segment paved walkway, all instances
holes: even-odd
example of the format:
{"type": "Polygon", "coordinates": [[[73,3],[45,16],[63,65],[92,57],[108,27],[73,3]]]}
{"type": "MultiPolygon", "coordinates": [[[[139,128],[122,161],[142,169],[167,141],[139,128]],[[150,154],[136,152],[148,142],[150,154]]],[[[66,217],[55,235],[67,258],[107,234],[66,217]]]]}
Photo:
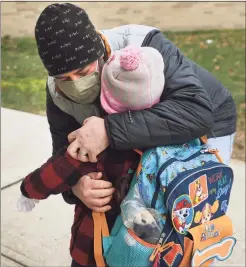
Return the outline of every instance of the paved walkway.
{"type": "MultiPolygon", "coordinates": [[[[60,195],[52,197],[45,201],[41,201],[31,213],[19,213],[16,209],[16,201],[20,194],[19,188],[20,184],[19,180],[31,171],[47,160],[51,153],[51,140],[47,121],[46,117],[8,109],[1,108],[1,169],[1,267],[32,266],[48,267],[55,266],[69,266],[71,259],[68,251],[70,235],[70,229],[73,218],[73,207],[66,204],[60,195]]],[[[235,228],[234,230],[237,243],[231,259],[226,262],[226,266],[245,266],[245,163],[237,160],[232,160],[231,164],[235,173],[235,178],[229,210],[229,214],[233,220],[235,228]]],[[[220,263],[221,266],[225,266],[225,263],[220,263]]]]}
{"type": "MultiPolygon", "coordinates": [[[[91,19],[99,29],[108,28],[131,23],[140,24],[144,24],[157,27],[163,30],[198,30],[200,29],[245,28],[245,2],[102,2],[76,2],[76,4],[84,8],[89,14],[91,19]]],[[[30,35],[34,35],[34,26],[40,13],[48,4],[47,2],[1,2],[1,12],[2,36],[7,34],[17,36],[30,35]]]]}

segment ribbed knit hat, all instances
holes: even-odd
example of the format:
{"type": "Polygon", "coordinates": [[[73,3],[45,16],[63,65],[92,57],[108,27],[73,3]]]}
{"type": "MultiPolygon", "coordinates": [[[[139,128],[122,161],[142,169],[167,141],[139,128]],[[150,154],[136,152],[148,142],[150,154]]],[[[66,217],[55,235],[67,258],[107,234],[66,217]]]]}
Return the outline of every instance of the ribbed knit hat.
{"type": "Polygon", "coordinates": [[[81,68],[82,68],[102,57],[104,53],[104,45],[94,26],[91,22],[86,12],[81,8],[69,3],[63,3],[61,4],[51,4],[44,9],[37,21],[35,29],[35,36],[38,48],[38,51],[41,59],[50,76],[55,76],[81,68]]]}
{"type": "Polygon", "coordinates": [[[104,65],[102,72],[101,83],[101,104],[105,111],[110,114],[131,110],[139,110],[149,108],[159,102],[164,89],[165,78],[164,77],[164,64],[162,56],[156,49],[149,47],[129,46],[123,49],[115,51],[114,53],[104,65]]]}

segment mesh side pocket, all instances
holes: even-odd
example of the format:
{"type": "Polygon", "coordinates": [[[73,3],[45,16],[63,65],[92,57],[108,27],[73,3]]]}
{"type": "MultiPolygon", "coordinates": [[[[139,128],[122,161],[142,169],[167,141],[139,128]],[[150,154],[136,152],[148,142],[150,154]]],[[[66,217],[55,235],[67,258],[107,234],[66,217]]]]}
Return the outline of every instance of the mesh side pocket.
{"type": "Polygon", "coordinates": [[[106,261],[109,267],[149,267],[153,265],[153,263],[149,261],[149,257],[150,257],[155,247],[155,245],[150,244],[143,241],[134,235],[134,233],[126,228],[123,224],[117,235],[112,242],[111,248],[109,250],[106,257],[106,261]]]}

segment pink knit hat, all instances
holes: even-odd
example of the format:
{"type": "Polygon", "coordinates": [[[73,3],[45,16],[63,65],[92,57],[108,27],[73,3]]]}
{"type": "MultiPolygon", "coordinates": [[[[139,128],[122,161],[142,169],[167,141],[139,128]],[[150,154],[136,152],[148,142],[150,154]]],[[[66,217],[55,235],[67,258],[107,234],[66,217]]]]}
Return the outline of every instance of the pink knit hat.
{"type": "Polygon", "coordinates": [[[160,101],[160,98],[164,89],[164,64],[162,56],[156,49],[149,47],[141,47],[129,46],[121,50],[115,51],[105,64],[102,71],[101,84],[101,105],[108,114],[121,112],[129,110],[138,110],[152,107],[152,106],[160,101]]]}

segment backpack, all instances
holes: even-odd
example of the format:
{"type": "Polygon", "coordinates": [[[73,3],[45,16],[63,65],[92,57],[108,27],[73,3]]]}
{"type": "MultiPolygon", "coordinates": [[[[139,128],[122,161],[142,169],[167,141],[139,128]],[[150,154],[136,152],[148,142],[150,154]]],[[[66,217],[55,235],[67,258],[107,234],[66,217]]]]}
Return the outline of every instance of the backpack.
{"type": "Polygon", "coordinates": [[[183,145],[159,147],[147,150],[143,153],[129,191],[121,206],[122,214],[118,216],[110,235],[107,229],[107,223],[104,214],[93,213],[95,234],[94,245],[95,258],[98,266],[105,266],[104,258],[110,267],[148,267],[208,266],[216,259],[223,261],[230,256],[237,240],[232,235],[233,231],[231,219],[226,215],[233,181],[233,172],[231,168],[223,163],[216,149],[209,149],[197,139],[183,145]],[[133,216],[131,210],[134,199],[141,199],[147,209],[153,210],[160,214],[161,222],[163,226],[157,244],[148,243],[137,236],[134,231],[126,226],[124,214],[130,214],[129,218],[133,216]],[[102,255],[102,246],[105,251],[102,255]],[[135,196],[138,191],[140,196],[135,196]]]}

